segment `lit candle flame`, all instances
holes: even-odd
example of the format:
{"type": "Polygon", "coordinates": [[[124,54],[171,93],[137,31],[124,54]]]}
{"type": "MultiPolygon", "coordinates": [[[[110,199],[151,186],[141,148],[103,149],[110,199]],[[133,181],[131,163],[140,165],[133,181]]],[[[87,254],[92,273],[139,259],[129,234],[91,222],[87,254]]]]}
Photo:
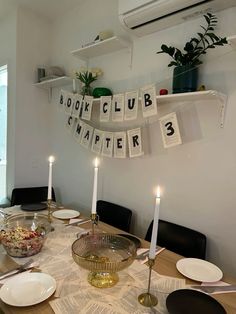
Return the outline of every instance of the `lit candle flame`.
{"type": "Polygon", "coordinates": [[[51,164],[52,163],[55,161],[55,157],[53,156],[49,156],[48,160],[51,164]]]}
{"type": "Polygon", "coordinates": [[[96,169],[97,168],[99,164],[99,160],[96,156],[94,163],[96,169]]]}

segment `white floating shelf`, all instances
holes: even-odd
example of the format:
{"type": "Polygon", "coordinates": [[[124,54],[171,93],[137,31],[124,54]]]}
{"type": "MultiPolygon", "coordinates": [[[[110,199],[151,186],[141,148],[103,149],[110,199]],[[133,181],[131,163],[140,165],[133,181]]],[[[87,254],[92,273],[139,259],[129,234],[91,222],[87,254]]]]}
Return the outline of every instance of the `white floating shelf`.
{"type": "Polygon", "coordinates": [[[131,48],[131,43],[128,41],[122,38],[115,36],[110,38],[96,43],[89,46],[78,49],[71,52],[74,56],[87,60],[87,59],[98,56],[111,53],[125,48],[131,48]]]}
{"type": "Polygon", "coordinates": [[[173,102],[187,102],[192,101],[211,100],[218,100],[223,101],[226,97],[226,95],[214,90],[209,90],[205,91],[194,92],[182,93],[172,94],[157,96],[157,103],[160,104],[168,103],[173,102]]]}
{"type": "Polygon", "coordinates": [[[63,77],[60,77],[43,81],[38,83],[32,84],[35,86],[39,88],[45,89],[48,90],[48,94],[49,102],[51,102],[52,94],[52,89],[53,87],[57,87],[70,84],[73,81],[72,78],[65,76],[61,76],[63,77]]]}
{"type": "MultiPolygon", "coordinates": [[[[226,111],[227,96],[224,94],[214,90],[208,90],[206,91],[193,92],[172,94],[157,96],[157,106],[165,104],[189,102],[199,101],[203,101],[212,100],[216,101],[219,106],[220,104],[220,126],[223,127],[224,125],[225,109],[226,111]]],[[[98,102],[100,101],[99,97],[98,99],[94,99],[94,102],[98,102]]]]}
{"type": "Polygon", "coordinates": [[[231,36],[227,38],[228,41],[230,45],[235,46],[236,46],[236,35],[232,36],[231,36]]]}
{"type": "Polygon", "coordinates": [[[40,88],[49,89],[51,88],[60,86],[65,85],[72,83],[72,78],[65,76],[61,76],[63,77],[60,77],[43,81],[38,83],[32,84],[35,86],[40,88]]]}

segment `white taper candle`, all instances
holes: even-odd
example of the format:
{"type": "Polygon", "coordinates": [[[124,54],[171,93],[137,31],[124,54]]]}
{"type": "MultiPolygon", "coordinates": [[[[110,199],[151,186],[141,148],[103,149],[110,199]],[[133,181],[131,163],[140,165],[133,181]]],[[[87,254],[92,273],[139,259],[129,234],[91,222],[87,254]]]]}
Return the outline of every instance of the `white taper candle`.
{"type": "Polygon", "coordinates": [[[47,199],[50,200],[52,199],[52,167],[54,160],[55,160],[53,156],[50,156],[48,160],[49,162],[49,168],[48,183],[48,194],[47,199]]]}
{"type": "Polygon", "coordinates": [[[95,158],[95,162],[94,165],[95,163],[94,172],[94,179],[93,188],[92,205],[92,214],[96,214],[97,197],[97,190],[98,174],[98,162],[99,164],[98,158],[95,158]]]}
{"type": "Polygon", "coordinates": [[[158,227],[159,218],[160,204],[160,188],[158,185],[156,199],[155,204],[154,219],[153,224],[151,241],[149,253],[149,257],[150,259],[154,259],[155,257],[157,241],[158,227]]]}

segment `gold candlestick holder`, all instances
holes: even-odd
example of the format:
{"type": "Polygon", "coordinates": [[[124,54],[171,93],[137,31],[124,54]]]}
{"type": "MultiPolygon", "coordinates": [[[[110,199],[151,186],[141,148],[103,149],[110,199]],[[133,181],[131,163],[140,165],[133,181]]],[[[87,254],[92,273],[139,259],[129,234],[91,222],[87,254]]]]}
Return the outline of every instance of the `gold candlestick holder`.
{"type": "Polygon", "coordinates": [[[48,220],[50,224],[52,221],[52,199],[48,199],[47,201],[48,213],[48,220]]]}
{"type": "Polygon", "coordinates": [[[91,215],[92,229],[92,235],[94,235],[95,231],[95,226],[99,225],[98,224],[98,215],[96,213],[92,213],[91,215]]]}
{"type": "Polygon", "coordinates": [[[151,275],[152,268],[155,262],[155,259],[150,259],[150,258],[148,259],[149,271],[148,288],[146,293],[143,293],[138,296],[138,299],[139,303],[143,305],[143,306],[150,307],[156,306],[158,304],[158,300],[155,296],[150,293],[151,275]]]}

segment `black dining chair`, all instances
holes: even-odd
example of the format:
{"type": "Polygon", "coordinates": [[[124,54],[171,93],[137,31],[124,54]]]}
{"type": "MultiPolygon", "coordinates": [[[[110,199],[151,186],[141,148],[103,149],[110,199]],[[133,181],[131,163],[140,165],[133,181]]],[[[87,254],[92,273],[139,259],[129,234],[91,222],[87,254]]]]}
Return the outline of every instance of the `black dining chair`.
{"type": "MultiPolygon", "coordinates": [[[[18,188],[14,188],[12,192],[11,199],[11,206],[25,204],[30,204],[39,203],[45,201],[47,201],[48,187],[46,186],[42,186],[44,187],[32,187],[18,188]]],[[[52,199],[55,203],[56,199],[54,189],[52,187],[52,199]]]]}
{"type": "MultiPolygon", "coordinates": [[[[158,229],[157,244],[185,257],[189,257],[196,258],[205,259],[206,251],[206,244],[207,240],[205,235],[199,232],[186,227],[162,220],[159,220],[158,229]]],[[[150,242],[152,233],[153,221],[149,225],[146,235],[145,240],[150,242]]]]}
{"type": "Polygon", "coordinates": [[[99,217],[99,220],[122,230],[128,232],[130,231],[130,227],[132,215],[132,211],[129,209],[125,207],[109,202],[101,200],[97,200],[97,213],[99,217]]]}

